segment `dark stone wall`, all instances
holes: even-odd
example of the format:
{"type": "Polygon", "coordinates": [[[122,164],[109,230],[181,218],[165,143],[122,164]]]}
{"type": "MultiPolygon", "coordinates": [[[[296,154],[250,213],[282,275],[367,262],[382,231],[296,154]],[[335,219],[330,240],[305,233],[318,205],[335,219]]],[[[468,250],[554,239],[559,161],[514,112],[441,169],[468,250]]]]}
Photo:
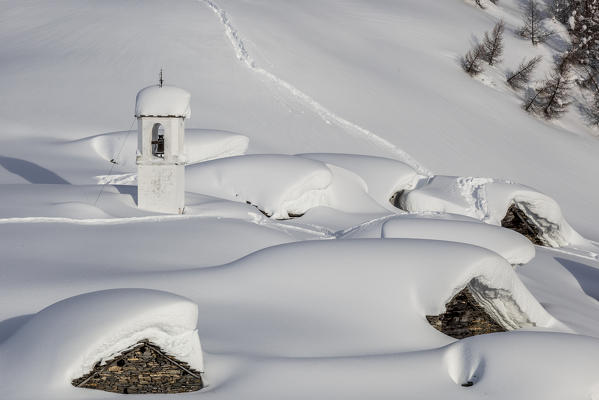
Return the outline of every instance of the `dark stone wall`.
{"type": "Polygon", "coordinates": [[[176,359],[164,353],[159,347],[144,339],[131,349],[108,361],[103,365],[98,364],[87,374],[72,381],[73,386],[126,394],[143,393],[175,393],[197,391],[204,387],[200,372],[193,369],[187,364],[176,359]]]}
{"type": "Polygon", "coordinates": [[[393,194],[389,200],[390,203],[395,207],[402,210],[407,211],[402,208],[402,204],[401,203],[402,197],[405,192],[405,190],[401,190],[393,194]]]}
{"type": "Polygon", "coordinates": [[[478,303],[474,298],[467,287],[453,297],[446,305],[446,312],[435,316],[426,316],[429,323],[438,330],[449,336],[459,339],[471,336],[496,332],[505,332],[506,330],[493,319],[478,303]]]}
{"type": "Polygon", "coordinates": [[[546,245],[542,238],[541,232],[538,228],[525,214],[516,204],[512,204],[509,208],[505,216],[501,222],[501,226],[515,231],[526,237],[533,243],[537,245],[544,246],[546,245]]]}

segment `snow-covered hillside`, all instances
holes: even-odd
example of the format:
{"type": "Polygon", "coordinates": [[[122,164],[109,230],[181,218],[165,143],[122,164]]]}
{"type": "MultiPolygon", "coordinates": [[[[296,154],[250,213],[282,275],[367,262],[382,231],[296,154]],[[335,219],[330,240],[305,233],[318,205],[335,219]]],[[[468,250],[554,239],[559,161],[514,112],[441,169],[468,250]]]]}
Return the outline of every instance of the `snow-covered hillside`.
{"type": "Polygon", "coordinates": [[[103,0],[1,0],[0,5],[0,73],[3,78],[0,115],[0,399],[105,399],[115,395],[71,386],[71,381],[144,338],[205,374],[208,386],[198,393],[155,396],[159,398],[285,399],[390,398],[599,399],[599,239],[598,132],[586,125],[580,110],[573,106],[560,121],[544,121],[521,110],[522,95],[505,85],[505,75],[525,57],[544,56],[536,77],[542,78],[569,37],[562,31],[536,48],[519,36],[521,0],[485,1],[484,11],[469,0],[284,0],[103,0]],[[161,214],[137,209],[135,94],[141,89],[156,83],[161,67],[167,84],[183,88],[191,94],[191,118],[186,121],[185,214],[161,214]],[[449,301],[466,288],[505,331],[457,340],[431,327],[429,317],[443,313],[449,301]],[[501,18],[506,23],[504,60],[473,79],[460,68],[460,56],[501,18]],[[535,223],[528,231],[542,246],[503,226],[514,210],[535,223]]]}

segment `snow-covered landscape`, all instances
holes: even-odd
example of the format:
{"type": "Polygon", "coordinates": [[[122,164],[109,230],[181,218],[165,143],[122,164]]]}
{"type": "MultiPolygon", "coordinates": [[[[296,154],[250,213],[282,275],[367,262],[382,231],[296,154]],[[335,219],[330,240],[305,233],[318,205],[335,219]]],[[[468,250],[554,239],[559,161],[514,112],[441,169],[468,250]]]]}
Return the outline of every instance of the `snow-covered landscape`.
{"type": "Polygon", "coordinates": [[[587,65],[573,65],[571,89],[559,119],[526,110],[527,103],[542,95],[564,52],[576,46],[576,18],[560,23],[551,1],[538,1],[547,38],[534,45],[521,31],[529,0],[142,0],[1,0],[0,5],[0,126],[0,399],[110,399],[126,393],[149,398],[274,399],[599,399],[599,129],[588,117],[593,90],[580,84],[587,65]],[[484,34],[501,25],[504,53],[475,74],[465,68],[484,34]],[[522,61],[541,56],[525,90],[507,83],[522,61]]]}

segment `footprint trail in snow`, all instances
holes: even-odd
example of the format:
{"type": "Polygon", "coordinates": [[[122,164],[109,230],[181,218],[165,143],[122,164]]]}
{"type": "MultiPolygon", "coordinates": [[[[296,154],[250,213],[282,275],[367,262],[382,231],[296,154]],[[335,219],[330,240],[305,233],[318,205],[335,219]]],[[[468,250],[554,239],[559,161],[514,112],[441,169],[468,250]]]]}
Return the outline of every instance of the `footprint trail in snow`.
{"type": "Polygon", "coordinates": [[[238,59],[253,71],[261,75],[278,86],[286,90],[293,96],[309,107],[317,114],[328,124],[334,124],[357,136],[363,137],[370,142],[379,147],[394,154],[401,161],[412,167],[419,173],[423,175],[431,176],[432,173],[404,151],[385,139],[366,129],[341,117],[325,107],[314,99],[291,84],[257,65],[249,53],[237,29],[233,26],[227,13],[211,0],[199,0],[208,6],[219,18],[225,29],[226,34],[229,39],[238,59]]]}

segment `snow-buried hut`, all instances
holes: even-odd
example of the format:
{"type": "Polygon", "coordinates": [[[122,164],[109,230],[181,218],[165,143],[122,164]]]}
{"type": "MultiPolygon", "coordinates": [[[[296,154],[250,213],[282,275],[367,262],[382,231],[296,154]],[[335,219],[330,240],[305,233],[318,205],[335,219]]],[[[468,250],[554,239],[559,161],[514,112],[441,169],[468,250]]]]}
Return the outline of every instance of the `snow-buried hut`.
{"type": "MultiPolygon", "coordinates": [[[[200,390],[205,386],[202,351],[197,330],[197,305],[185,298],[165,292],[142,289],[118,289],[90,293],[72,297],[49,306],[32,317],[11,339],[20,342],[11,344],[10,348],[24,348],[29,350],[14,355],[14,366],[40,385],[87,388],[119,393],[174,393],[200,390]]],[[[5,354],[10,360],[11,354],[5,354]]]]}
{"type": "Polygon", "coordinates": [[[396,193],[391,201],[395,206],[412,213],[448,213],[466,216],[513,230],[523,235],[536,245],[559,247],[571,244],[581,244],[586,242],[566,221],[557,202],[546,195],[524,185],[498,181],[488,178],[435,176],[413,190],[396,193]]]}
{"type": "Polygon", "coordinates": [[[472,290],[472,286],[476,286],[476,282],[473,281],[466,287],[458,292],[445,306],[446,311],[438,315],[427,315],[426,317],[429,323],[438,330],[449,336],[459,339],[477,335],[499,332],[504,332],[514,328],[510,326],[506,326],[500,318],[497,318],[496,313],[492,311],[493,305],[486,301],[481,293],[472,290]]]}

